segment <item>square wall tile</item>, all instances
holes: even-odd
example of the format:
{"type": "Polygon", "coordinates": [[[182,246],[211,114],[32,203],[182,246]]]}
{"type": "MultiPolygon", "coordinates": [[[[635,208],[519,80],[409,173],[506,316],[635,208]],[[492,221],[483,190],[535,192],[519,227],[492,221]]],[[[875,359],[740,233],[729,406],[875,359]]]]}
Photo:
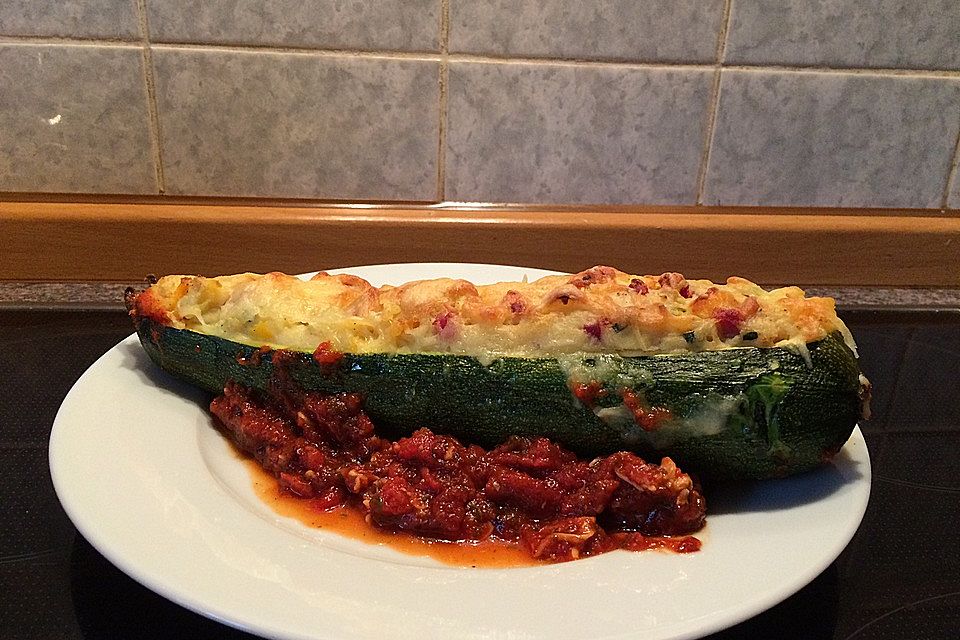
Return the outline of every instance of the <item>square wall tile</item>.
{"type": "Polygon", "coordinates": [[[272,0],[268,2],[239,2],[235,0],[149,0],[148,5],[150,38],[156,42],[174,42],[272,45],[329,48],[417,51],[435,51],[439,50],[440,0],[383,0],[359,2],[346,2],[342,0],[272,0]]]}
{"type": "Polygon", "coordinates": [[[545,0],[538,2],[450,0],[450,51],[500,55],[641,61],[714,62],[717,54],[719,33],[723,15],[724,0],[616,0],[600,3],[575,0],[545,0]]]}
{"type": "Polygon", "coordinates": [[[25,36],[48,36],[117,39],[135,39],[139,37],[137,8],[136,0],[3,0],[0,4],[0,35],[25,36]]]}
{"type": "Polygon", "coordinates": [[[739,70],[722,71],[718,111],[703,200],[708,205],[770,205],[939,208],[960,124],[960,79],[844,73],[739,70]]]}
{"type": "Polygon", "coordinates": [[[733,64],[817,65],[843,67],[878,67],[952,69],[960,69],[960,3],[955,0],[810,0],[733,0],[727,40],[725,63],[733,64]]]}
{"type": "Polygon", "coordinates": [[[410,60],[190,49],[155,48],[153,55],[166,187],[169,194],[425,200],[436,198],[439,113],[438,62],[410,60]]]}
{"type": "Polygon", "coordinates": [[[704,70],[539,64],[507,64],[454,62],[450,64],[446,169],[446,197],[451,200],[538,203],[691,203],[695,200],[712,73],[704,70]]]}
{"type": "Polygon", "coordinates": [[[0,191],[120,193],[154,193],[158,190],[149,130],[149,118],[141,52],[138,48],[58,45],[0,44],[0,176],[0,191]]]}

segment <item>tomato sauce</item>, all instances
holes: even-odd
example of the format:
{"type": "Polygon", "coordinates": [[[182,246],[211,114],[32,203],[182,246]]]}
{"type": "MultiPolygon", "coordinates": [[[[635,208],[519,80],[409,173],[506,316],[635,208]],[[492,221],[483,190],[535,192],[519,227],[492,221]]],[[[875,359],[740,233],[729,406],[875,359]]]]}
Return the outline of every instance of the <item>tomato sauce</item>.
{"type": "Polygon", "coordinates": [[[301,500],[313,519],[328,527],[351,519],[339,512],[354,510],[359,516],[353,520],[370,526],[378,536],[395,536],[398,531],[419,539],[415,544],[442,547],[492,543],[513,545],[539,561],[567,561],[618,549],[668,548],[679,552],[696,551],[700,542],[686,536],[704,527],[706,505],[697,485],[667,457],[659,465],[648,463],[631,453],[621,452],[587,461],[545,438],[512,438],[490,451],[423,428],[394,442],[378,436],[358,394],[309,394],[282,381],[273,381],[270,392],[260,394],[231,383],[211,404],[211,410],[238,447],[252,456],[277,482],[280,492],[301,500]]]}
{"type": "Polygon", "coordinates": [[[365,519],[360,510],[346,506],[327,510],[315,500],[300,498],[282,489],[277,479],[267,473],[257,461],[242,452],[237,452],[249,470],[255,491],[260,499],[279,515],[297,520],[308,527],[320,529],[369,544],[385,546],[408,555],[428,557],[447,565],[474,568],[499,568],[541,565],[522,548],[508,542],[489,539],[482,541],[463,541],[451,542],[424,538],[402,531],[393,531],[371,526],[365,519]]]}

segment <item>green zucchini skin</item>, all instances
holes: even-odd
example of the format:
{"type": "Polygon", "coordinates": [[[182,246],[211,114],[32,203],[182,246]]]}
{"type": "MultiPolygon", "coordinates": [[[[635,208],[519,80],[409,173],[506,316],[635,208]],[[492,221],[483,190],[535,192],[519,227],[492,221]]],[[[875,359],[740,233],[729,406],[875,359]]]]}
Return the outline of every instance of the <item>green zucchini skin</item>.
{"type": "MultiPolygon", "coordinates": [[[[788,475],[818,467],[844,445],[860,415],[863,390],[856,358],[837,333],[808,346],[812,367],[799,355],[783,348],[736,348],[719,351],[628,357],[586,354],[561,359],[504,357],[486,365],[472,357],[446,354],[345,354],[336,364],[318,365],[310,354],[297,352],[286,358],[285,373],[306,390],[326,392],[356,392],[364,395],[364,408],[378,427],[406,435],[423,426],[489,447],[498,445],[510,436],[545,436],[587,456],[631,449],[652,460],[669,454],[683,469],[708,479],[756,479],[788,475]],[[649,432],[641,428],[622,404],[624,388],[640,396],[648,406],[669,410],[672,417],[665,427],[649,432]],[[594,402],[581,402],[571,390],[572,384],[596,381],[603,390],[594,402]]],[[[160,324],[148,318],[137,318],[139,340],[152,360],[168,373],[215,394],[229,381],[264,390],[274,372],[274,352],[256,353],[258,348],[160,324]]]]}

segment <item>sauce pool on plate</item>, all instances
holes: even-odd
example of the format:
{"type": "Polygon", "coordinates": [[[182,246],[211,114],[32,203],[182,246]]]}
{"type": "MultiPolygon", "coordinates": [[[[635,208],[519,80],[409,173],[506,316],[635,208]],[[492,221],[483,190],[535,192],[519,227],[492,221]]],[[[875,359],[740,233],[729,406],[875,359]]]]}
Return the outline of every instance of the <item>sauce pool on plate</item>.
{"type": "Polygon", "coordinates": [[[315,500],[299,498],[281,489],[278,481],[264,470],[255,460],[237,450],[237,456],[242,460],[249,471],[255,491],[260,499],[279,515],[294,519],[311,528],[317,528],[366,543],[387,546],[404,554],[429,557],[446,565],[469,568],[498,568],[532,566],[546,564],[531,557],[521,547],[506,542],[490,541],[447,542],[423,539],[405,532],[394,532],[369,526],[359,511],[348,506],[326,511],[318,507],[315,500]]]}

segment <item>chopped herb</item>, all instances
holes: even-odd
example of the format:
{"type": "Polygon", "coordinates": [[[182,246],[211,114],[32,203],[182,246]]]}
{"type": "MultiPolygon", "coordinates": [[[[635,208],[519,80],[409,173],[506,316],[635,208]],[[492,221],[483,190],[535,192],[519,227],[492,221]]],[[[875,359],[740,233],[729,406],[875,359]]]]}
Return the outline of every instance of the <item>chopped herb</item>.
{"type": "Polygon", "coordinates": [[[614,323],[611,327],[612,329],[615,333],[619,333],[626,329],[628,325],[623,325],[619,323],[614,323]]]}
{"type": "Polygon", "coordinates": [[[755,331],[751,331],[743,334],[742,339],[746,341],[752,341],[758,339],[758,333],[755,331]]]}
{"type": "Polygon", "coordinates": [[[683,337],[687,343],[692,343],[696,341],[696,336],[694,331],[690,331],[683,333],[683,337]]]}
{"type": "Polygon", "coordinates": [[[753,405],[762,405],[767,428],[767,438],[772,450],[784,447],[780,439],[779,427],[777,414],[781,402],[789,392],[794,380],[778,373],[774,373],[763,376],[747,390],[747,397],[753,405]]]}

